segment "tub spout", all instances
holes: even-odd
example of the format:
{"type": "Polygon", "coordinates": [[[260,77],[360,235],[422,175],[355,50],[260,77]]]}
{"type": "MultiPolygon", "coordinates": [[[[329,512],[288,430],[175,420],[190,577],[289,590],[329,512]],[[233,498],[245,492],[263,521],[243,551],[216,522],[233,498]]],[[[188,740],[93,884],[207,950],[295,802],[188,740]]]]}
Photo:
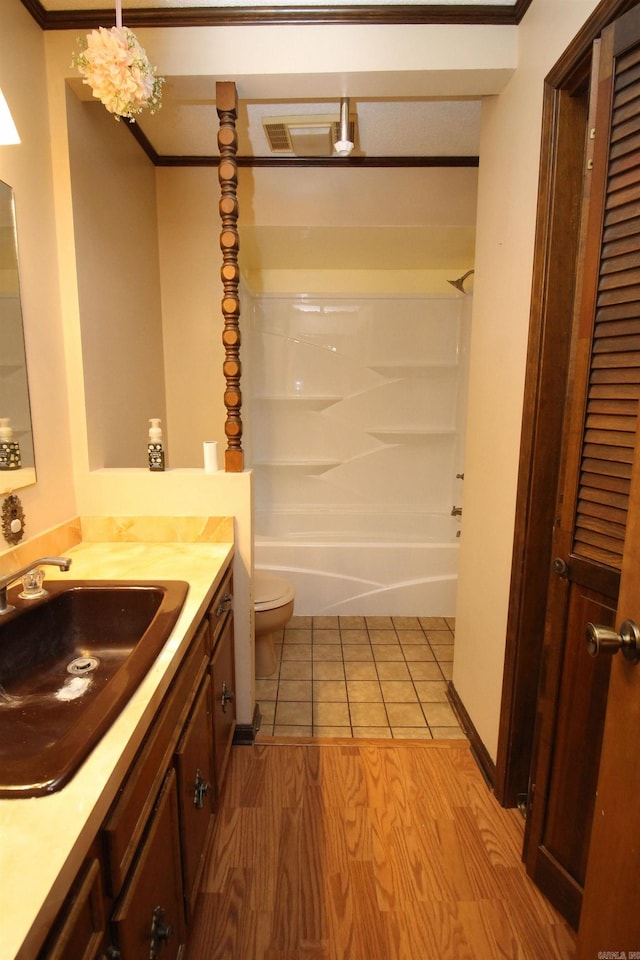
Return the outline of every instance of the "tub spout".
{"type": "Polygon", "coordinates": [[[453,505],[451,512],[451,516],[456,517],[461,517],[462,515],[462,507],[457,506],[453,505]]]}

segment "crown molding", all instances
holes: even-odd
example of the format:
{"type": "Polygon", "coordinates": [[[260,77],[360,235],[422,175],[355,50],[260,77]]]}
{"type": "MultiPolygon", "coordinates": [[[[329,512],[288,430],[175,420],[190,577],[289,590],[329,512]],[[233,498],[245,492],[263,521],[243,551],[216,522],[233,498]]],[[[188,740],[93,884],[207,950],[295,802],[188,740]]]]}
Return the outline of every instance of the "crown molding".
{"type": "MultiPolygon", "coordinates": [[[[416,5],[396,4],[335,6],[329,3],[323,6],[308,6],[302,3],[275,7],[250,6],[232,7],[186,7],[167,9],[128,9],[126,15],[127,25],[131,27],[173,27],[258,25],[365,24],[451,24],[518,25],[532,0],[517,0],[514,5],[503,4],[498,6],[479,4],[424,4],[416,5]]],[[[75,10],[47,11],[39,0],[20,0],[43,30],[94,29],[114,19],[113,8],[82,11],[75,10]]]]}

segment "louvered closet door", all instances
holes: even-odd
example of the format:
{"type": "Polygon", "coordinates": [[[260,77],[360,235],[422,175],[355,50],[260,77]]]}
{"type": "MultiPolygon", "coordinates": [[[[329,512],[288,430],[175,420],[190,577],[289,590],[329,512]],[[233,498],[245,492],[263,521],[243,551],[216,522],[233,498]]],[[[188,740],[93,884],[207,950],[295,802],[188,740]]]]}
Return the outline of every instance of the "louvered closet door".
{"type": "Polygon", "coordinates": [[[591,365],[589,375],[587,411],[582,452],[580,487],[575,532],[574,551],[576,555],[620,569],[624,541],[640,385],[640,51],[634,49],[619,59],[616,68],[604,216],[591,365]]]}
{"type": "Polygon", "coordinates": [[[624,544],[640,390],[640,47],[627,45],[624,54],[615,57],[612,36],[605,34],[594,55],[597,71],[593,77],[589,129],[596,128],[594,141],[586,131],[587,149],[580,262],[576,266],[578,276],[573,361],[565,426],[564,463],[554,534],[554,570],[550,576],[536,736],[525,841],[525,859],[529,874],[574,927],[579,921],[591,832],[611,662],[609,658],[591,658],[586,650],[586,623],[614,624],[624,544]]]}

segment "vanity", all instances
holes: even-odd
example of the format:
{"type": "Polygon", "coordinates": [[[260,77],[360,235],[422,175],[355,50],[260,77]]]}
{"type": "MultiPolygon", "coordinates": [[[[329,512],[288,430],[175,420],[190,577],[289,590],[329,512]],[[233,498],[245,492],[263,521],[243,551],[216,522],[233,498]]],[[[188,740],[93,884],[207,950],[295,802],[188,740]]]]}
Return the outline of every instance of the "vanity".
{"type": "Polygon", "coordinates": [[[70,550],[73,580],[184,580],[189,589],[176,624],[162,650],[133,695],[72,779],[55,793],[30,799],[0,799],[0,831],[3,841],[0,851],[0,940],[6,960],[135,960],[141,957],[174,959],[183,956],[235,730],[232,543],[82,543],[70,550]]]}

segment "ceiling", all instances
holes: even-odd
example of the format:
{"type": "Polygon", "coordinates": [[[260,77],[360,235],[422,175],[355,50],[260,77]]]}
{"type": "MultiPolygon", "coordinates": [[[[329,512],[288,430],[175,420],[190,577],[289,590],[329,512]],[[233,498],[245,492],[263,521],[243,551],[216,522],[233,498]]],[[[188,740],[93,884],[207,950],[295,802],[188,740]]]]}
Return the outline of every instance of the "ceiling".
{"type": "MultiPolygon", "coordinates": [[[[479,150],[481,100],[422,100],[418,99],[386,100],[350,99],[350,114],[355,122],[355,148],[350,156],[363,158],[477,158],[479,150]]],[[[141,115],[138,119],[139,128],[160,157],[207,157],[217,152],[215,141],[211,135],[214,104],[210,82],[201,77],[168,77],[163,87],[163,107],[154,115],[141,115]]],[[[238,111],[238,153],[240,157],[281,158],[310,155],[303,145],[298,151],[273,151],[264,129],[264,119],[294,117],[308,120],[311,125],[320,117],[330,117],[339,122],[340,100],[314,101],[293,99],[288,101],[240,101],[238,111]]],[[[326,157],[333,153],[329,142],[326,157]]]]}
{"type": "MultiPolygon", "coordinates": [[[[380,158],[478,158],[481,99],[408,98],[372,99],[351,97],[350,108],[356,124],[355,147],[350,157],[365,161],[380,158]]],[[[208,0],[122,0],[124,22],[134,28],[138,13],[156,17],[151,25],[173,24],[173,16],[190,12],[204,15],[227,11],[281,11],[289,23],[303,19],[308,12],[349,10],[350,22],[361,23],[383,11],[395,11],[396,22],[413,15],[432,15],[436,21],[493,22],[497,16],[519,19],[531,0],[410,0],[394,5],[381,0],[307,0],[295,5],[286,0],[218,0],[214,5],[208,0]]],[[[143,133],[155,158],[205,158],[217,155],[217,146],[211,135],[215,93],[214,78],[206,76],[165,76],[162,109],[154,116],[147,113],[138,117],[138,130],[143,133]]],[[[339,99],[239,100],[238,128],[238,156],[274,159],[308,155],[306,150],[273,153],[262,125],[265,118],[293,116],[314,119],[320,116],[333,116],[337,122],[340,109],[339,99]]],[[[92,29],[96,24],[92,11],[102,11],[97,22],[106,27],[105,13],[112,6],[115,20],[115,0],[21,0],[33,12],[39,8],[45,17],[73,16],[73,27],[92,29]]],[[[82,92],[79,79],[75,91],[80,98],[91,98],[86,86],[82,92]]],[[[65,24],[58,20],[50,25],[57,29],[65,24]]],[[[163,75],[162,64],[157,64],[159,75],[163,75]]]]}
{"type": "MultiPolygon", "coordinates": [[[[260,221],[257,202],[254,223],[243,222],[243,247],[253,269],[282,269],[288,258],[299,269],[316,267],[318,262],[356,269],[380,269],[386,260],[392,267],[419,268],[430,262],[435,269],[466,268],[472,264],[476,169],[459,169],[478,165],[482,98],[451,99],[413,98],[376,99],[361,97],[350,99],[350,114],[355,120],[355,147],[348,162],[336,159],[328,148],[323,170],[278,170],[253,175],[255,183],[279,196],[288,209],[281,222],[277,203],[269,206],[277,213],[260,221]],[[422,198],[414,204],[416,187],[459,197],[452,214],[425,208],[422,198]],[[404,212],[405,224],[396,222],[397,214],[376,204],[376,197],[394,190],[396,208],[404,212]],[[324,203],[331,212],[331,223],[322,222],[322,197],[343,196],[341,203],[324,203]],[[368,179],[348,167],[352,159],[362,166],[387,166],[386,170],[368,171],[368,179]],[[401,175],[393,166],[431,167],[419,175],[414,168],[401,175]],[[449,166],[452,180],[448,191],[444,177],[449,166]],[[377,215],[370,215],[372,205],[377,208],[377,215]]],[[[134,131],[143,135],[156,162],[174,165],[206,165],[217,158],[214,78],[203,76],[166,76],[161,111],[139,115],[134,131]]],[[[278,166],[306,155],[302,152],[273,153],[264,129],[264,118],[302,117],[313,123],[318,116],[339,118],[340,100],[289,99],[285,100],[240,100],[238,110],[238,156],[278,166]]],[[[212,9],[205,0],[131,0],[131,8],[170,12],[179,9],[212,9]]],[[[40,3],[47,12],[106,10],[107,0],[25,0],[40,3]]],[[[465,0],[464,10],[474,7],[481,11],[522,7],[522,0],[465,0]]],[[[91,100],[91,93],[79,77],[71,83],[80,99],[91,100]]],[[[284,6],[283,0],[253,0],[251,8],[284,6]]],[[[461,7],[457,0],[436,4],[427,0],[419,8],[461,7]]],[[[221,0],[215,8],[240,6],[240,0],[221,0]]],[[[375,7],[370,3],[349,0],[349,6],[375,7]]],[[[130,25],[126,0],[123,4],[124,23],[130,25]]],[[[332,9],[345,5],[345,0],[333,0],[332,9]]],[[[304,8],[319,7],[320,3],[308,0],[304,8]]],[[[314,158],[304,161],[305,166],[323,162],[314,158]]]]}

